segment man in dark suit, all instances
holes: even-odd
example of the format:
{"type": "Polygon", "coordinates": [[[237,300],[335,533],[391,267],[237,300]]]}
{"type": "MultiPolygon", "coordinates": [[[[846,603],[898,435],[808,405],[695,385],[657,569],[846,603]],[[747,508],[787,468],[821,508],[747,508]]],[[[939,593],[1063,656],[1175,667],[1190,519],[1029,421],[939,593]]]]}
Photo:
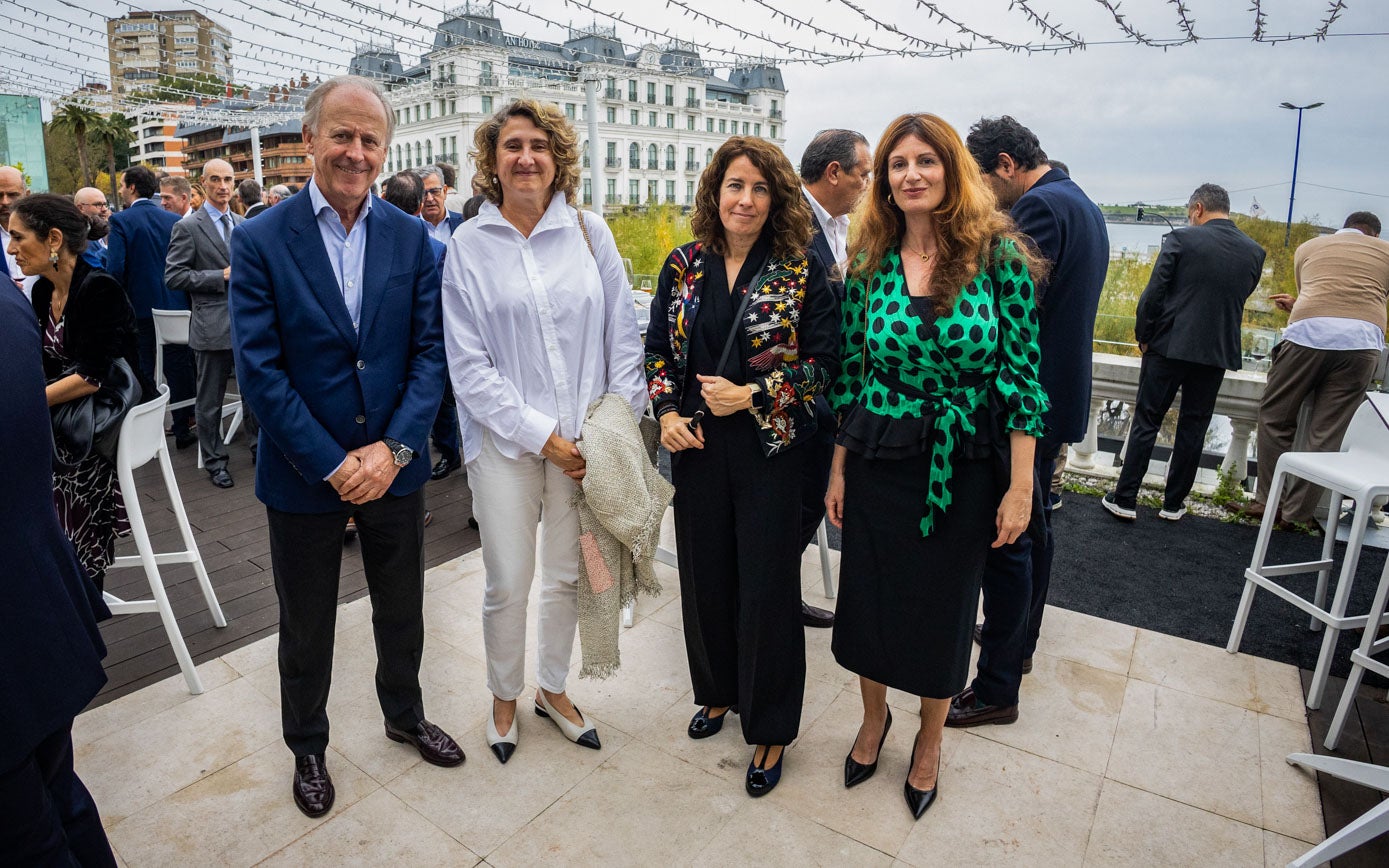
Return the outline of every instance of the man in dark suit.
{"type": "Polygon", "coordinates": [[[267,507],[272,563],[280,610],[279,666],[284,739],[297,760],[292,792],[300,810],[317,817],[330,809],[335,794],[324,761],[329,733],[327,713],[344,522],[355,518],[372,604],[378,661],[376,683],[388,739],[412,744],[426,761],[443,766],[460,765],[465,755],[452,738],[425,718],[419,680],[423,641],[423,490],[430,468],[417,459],[444,390],[445,372],[439,272],[422,222],[372,198],[369,191],[385,160],[395,115],[379,85],[362,77],[340,76],[315,87],[304,105],[303,138],[316,170],[308,188],[233,232],[230,296],[234,356],[243,397],[262,422],[256,493],[267,507]]]}
{"type": "MultiPolygon", "coordinates": [[[[440,167],[432,165],[419,170],[424,195],[420,215],[430,229],[431,237],[446,245],[457,227],[464,222],[463,214],[447,210],[444,203],[449,188],[440,167]]],[[[439,410],[431,429],[431,442],[439,457],[432,467],[431,479],[438,480],[445,478],[462,466],[460,450],[458,415],[452,388],[446,388],[439,410]]]]}
{"type": "Polygon", "coordinates": [[[0,552],[0,661],[5,661],[0,676],[0,842],[0,860],[3,864],[112,866],[116,865],[96,805],[73,769],[72,722],[107,680],[100,661],[106,654],[94,612],[110,617],[98,591],[87,579],[53,506],[52,440],[41,360],[40,329],[32,309],[19,293],[0,286],[0,346],[6,349],[6,363],[0,366],[0,452],[9,460],[0,507],[0,525],[23,531],[9,534],[0,552]]]}
{"type": "MultiPolygon", "coordinates": [[[[148,167],[138,165],[128,168],[122,178],[120,193],[126,208],[110,217],[106,270],[122,283],[135,311],[141,372],[149,381],[155,380],[155,335],[151,310],[189,310],[188,296],[167,289],[164,278],[171,231],[180,218],[158,207],[152,198],[159,190],[158,178],[148,167]]],[[[169,386],[171,403],[193,399],[195,394],[193,358],[188,346],[168,345],[163,350],[163,374],[169,386]]],[[[194,409],[186,407],[172,412],[174,434],[178,449],[187,448],[198,441],[190,429],[194,409]]]]}
{"type": "Polygon", "coordinates": [[[244,218],[249,219],[268,209],[269,205],[263,201],[261,185],[251,177],[243,180],[237,185],[236,194],[244,206],[244,218]]]}
{"type": "Polygon", "coordinates": [[[26,277],[19,268],[14,258],[8,253],[9,243],[8,223],[12,207],[21,199],[28,195],[28,191],[24,176],[17,168],[9,166],[0,166],[0,280],[4,280],[23,292],[26,298],[30,295],[33,284],[38,280],[37,276],[26,277]]]}
{"type": "MultiPolygon", "coordinates": [[[[849,215],[867,189],[871,175],[871,155],[866,138],[858,132],[841,129],[827,129],[816,134],[803,153],[799,171],[803,184],[803,194],[814,215],[814,232],[808,254],[819,260],[829,276],[829,282],[838,302],[843,302],[849,215]]],[[[816,396],[817,430],[807,448],[812,450],[811,458],[804,463],[801,513],[802,551],[814,540],[825,513],[824,499],[829,477],[837,428],[835,418],[823,396],[816,396]]],[[[802,621],[808,627],[832,627],[834,622],[833,613],[807,603],[802,600],[802,621]]]]}
{"type": "MultiPolygon", "coordinates": [[[[244,220],[229,209],[235,177],[231,164],[222,159],[211,159],[204,165],[201,180],[207,195],[204,205],[179,221],[172,229],[165,271],[165,283],[171,290],[187,293],[193,305],[188,344],[197,358],[196,418],[203,465],[213,485],[228,489],[235,484],[227,468],[228,454],[222,435],[222,409],[228,382],[234,367],[226,289],[230,278],[230,240],[232,229],[244,220]]],[[[254,423],[246,412],[248,438],[254,436],[254,423]]]]}
{"type": "Polygon", "coordinates": [[[1051,402],[1045,417],[1046,432],[1036,445],[1034,486],[1044,504],[1039,538],[1024,534],[1014,543],[990,550],[982,582],[984,623],[975,631],[982,649],[972,685],[952,700],[946,725],[959,727],[1013,723],[1018,717],[1018,694],[1023,674],[1030,671],[1046,601],[1054,553],[1048,492],[1055,462],[1065,444],[1082,440],[1089,420],[1093,327],[1108,265],[1108,236],[1101,211],[1064,172],[1051,166],[1035,134],[1009,116],[979,120],[971,129],[966,143],[1002,207],[1008,209],[1019,229],[1051,265],[1049,280],[1036,287],[1039,312],[1040,380],[1051,402]]]}
{"type": "Polygon", "coordinates": [[[1184,502],[1198,471],[1204,440],[1225,371],[1241,369],[1241,328],[1244,303],[1259,283],[1266,254],[1262,247],[1237,228],[1230,218],[1229,193],[1215,184],[1202,184],[1192,195],[1187,206],[1189,225],[1166,234],[1148,284],[1137,303],[1135,335],[1143,355],[1136,403],[1133,412],[1125,458],[1115,490],[1103,498],[1102,505],[1120,520],[1136,519],[1136,500],[1162,420],[1180,388],[1182,398],[1175,439],[1169,463],[1161,518],[1177,522],[1186,512],[1184,502]]]}

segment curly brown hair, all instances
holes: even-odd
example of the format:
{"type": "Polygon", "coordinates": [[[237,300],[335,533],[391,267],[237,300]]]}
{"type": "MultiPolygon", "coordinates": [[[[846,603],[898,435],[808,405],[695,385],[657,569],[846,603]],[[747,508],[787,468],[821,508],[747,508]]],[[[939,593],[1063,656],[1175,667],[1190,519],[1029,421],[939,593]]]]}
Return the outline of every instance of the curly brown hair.
{"type": "Polygon", "coordinates": [[[580,152],[577,136],[566,116],[557,104],[542,102],[532,99],[516,99],[479,126],[474,136],[474,149],[471,154],[477,168],[473,180],[482,194],[499,208],[503,201],[503,192],[496,174],[498,140],[502,128],[511,117],[525,117],[546,134],[555,166],[554,191],[564,193],[567,202],[574,205],[580,177],[579,160],[580,152]]]}
{"type": "Polygon", "coordinates": [[[769,183],[772,200],[769,215],[763,230],[764,236],[770,233],[773,256],[781,260],[803,257],[812,237],[813,215],[801,192],[800,179],[791,163],[780,148],[765,139],[755,137],[735,136],[727,140],[715,153],[701,175],[691,220],[691,233],[719,256],[727,252],[723,225],[719,215],[720,192],[728,166],[740,156],[747,158],[769,183]]]}
{"type": "Polygon", "coordinates": [[[978,165],[953,127],[935,114],[911,113],[900,116],[887,127],[874,151],[871,188],[856,211],[853,224],[858,228],[848,250],[851,275],[868,281],[890,248],[900,246],[906,223],[903,212],[891,199],[888,163],[892,152],[901,141],[911,135],[929,144],[939,156],[945,176],[943,200],[933,215],[938,240],[938,254],[930,285],[935,312],[943,316],[952,311],[962,288],[972,281],[986,264],[990,252],[1002,237],[1014,240],[1034,282],[1044,278],[1049,266],[1025,237],[1018,233],[1010,217],[998,209],[995,196],[981,177],[978,165]]]}

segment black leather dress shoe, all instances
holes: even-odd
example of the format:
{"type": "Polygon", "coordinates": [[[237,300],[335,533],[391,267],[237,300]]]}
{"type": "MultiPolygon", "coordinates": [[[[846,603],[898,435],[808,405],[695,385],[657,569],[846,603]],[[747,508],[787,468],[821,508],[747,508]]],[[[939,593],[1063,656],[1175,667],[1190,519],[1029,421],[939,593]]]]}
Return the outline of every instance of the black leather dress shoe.
{"type": "MultiPolygon", "coordinates": [[[[982,645],[982,624],[976,624],[973,629],[972,634],[974,643],[982,645]]],[[[1021,670],[1023,674],[1030,674],[1033,668],[1033,659],[1030,657],[1023,659],[1021,670]]]]}
{"type": "Polygon", "coordinates": [[[985,705],[978,702],[972,686],[954,697],[951,701],[945,725],[949,727],[962,728],[990,724],[1004,725],[1016,722],[1018,718],[1018,705],[1002,706],[985,705]]]}
{"type": "Polygon", "coordinates": [[[447,457],[441,457],[433,466],[431,471],[430,478],[435,481],[443,479],[462,466],[460,458],[451,460],[447,457]]]}
{"type": "Polygon", "coordinates": [[[335,790],[325,764],[323,755],[297,756],[295,762],[296,767],[292,787],[294,802],[303,813],[310,817],[318,817],[328,812],[334,803],[335,790]]]}
{"type": "Polygon", "coordinates": [[[386,736],[393,741],[400,743],[408,743],[414,746],[426,762],[443,767],[452,767],[462,764],[466,757],[461,748],[450,736],[437,726],[423,719],[411,731],[399,730],[387,723],[385,727],[386,736]]]}
{"type": "Polygon", "coordinates": [[[802,618],[804,626],[816,628],[829,628],[834,626],[834,612],[812,606],[802,601],[802,618]]]}
{"type": "Polygon", "coordinates": [[[234,486],[234,481],[230,474],[224,467],[220,469],[208,471],[211,483],[215,486],[224,489],[228,489],[234,486]]]}
{"type": "Polygon", "coordinates": [[[175,433],[175,445],[178,450],[183,450],[198,443],[198,438],[196,433],[189,431],[175,433]]]}

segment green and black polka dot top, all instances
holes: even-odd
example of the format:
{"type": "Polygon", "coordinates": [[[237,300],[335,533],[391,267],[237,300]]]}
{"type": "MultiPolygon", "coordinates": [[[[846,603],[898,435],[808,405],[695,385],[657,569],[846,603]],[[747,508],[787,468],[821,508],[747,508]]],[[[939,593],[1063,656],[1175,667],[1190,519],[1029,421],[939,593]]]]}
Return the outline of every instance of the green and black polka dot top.
{"type": "Polygon", "coordinates": [[[991,264],[961,290],[953,310],[946,316],[924,315],[907,290],[898,247],[890,248],[871,277],[850,276],[842,309],[843,367],[829,394],[830,404],[843,421],[860,412],[891,420],[930,420],[931,474],[928,499],[921,523],[922,534],[928,536],[951,502],[952,461],[959,455],[963,439],[975,435],[975,420],[993,391],[1003,412],[1003,427],[1041,437],[1048,400],[1038,380],[1038,321],[1034,288],[1025,260],[1011,240],[1002,238],[994,247],[991,264]]]}

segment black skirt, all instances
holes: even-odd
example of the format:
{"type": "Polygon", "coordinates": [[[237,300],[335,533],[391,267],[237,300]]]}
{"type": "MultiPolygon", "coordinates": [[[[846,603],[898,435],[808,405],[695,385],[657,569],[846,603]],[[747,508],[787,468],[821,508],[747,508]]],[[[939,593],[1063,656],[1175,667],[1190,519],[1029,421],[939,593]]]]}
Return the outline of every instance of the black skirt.
{"type": "Polygon", "coordinates": [[[930,537],[922,537],[920,523],[929,487],[929,455],[868,459],[850,450],[846,457],[842,559],[832,649],[838,664],[859,675],[921,697],[943,699],[959,693],[966,685],[982,575],[990,545],[996,537],[995,517],[1001,494],[994,460],[955,455],[951,487],[953,500],[930,537]]]}

